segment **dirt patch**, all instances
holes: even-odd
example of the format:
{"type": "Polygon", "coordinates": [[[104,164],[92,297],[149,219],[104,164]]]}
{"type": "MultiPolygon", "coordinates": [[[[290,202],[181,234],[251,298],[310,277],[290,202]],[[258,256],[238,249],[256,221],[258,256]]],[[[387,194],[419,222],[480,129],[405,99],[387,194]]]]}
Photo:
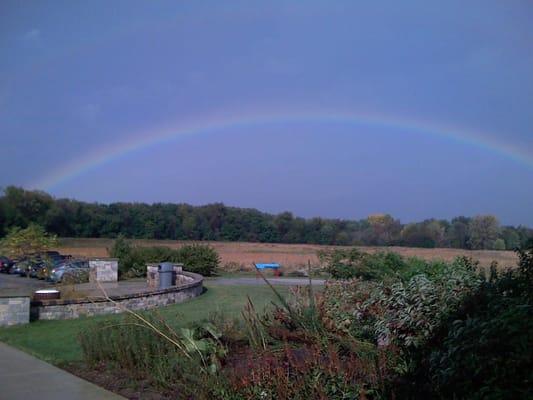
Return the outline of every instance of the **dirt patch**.
{"type": "Polygon", "coordinates": [[[62,368],[75,375],[128,399],[135,400],[159,400],[176,399],[175,394],[167,393],[168,394],[161,393],[152,388],[148,381],[138,380],[134,380],[126,373],[122,371],[108,368],[104,365],[99,366],[94,368],[90,368],[82,363],[77,364],[70,364],[61,366],[62,368]]]}

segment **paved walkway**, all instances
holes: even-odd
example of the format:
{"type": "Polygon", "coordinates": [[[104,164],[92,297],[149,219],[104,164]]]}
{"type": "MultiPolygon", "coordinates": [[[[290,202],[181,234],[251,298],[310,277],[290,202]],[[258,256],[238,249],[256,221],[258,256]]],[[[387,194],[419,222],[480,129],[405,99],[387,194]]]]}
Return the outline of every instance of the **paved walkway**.
{"type": "Polygon", "coordinates": [[[0,294],[5,295],[30,295],[36,290],[45,287],[49,287],[50,284],[42,280],[24,277],[17,275],[11,275],[3,273],[0,273],[0,294]]]}
{"type": "MultiPolygon", "coordinates": [[[[218,285],[244,285],[248,286],[261,285],[266,285],[266,282],[260,277],[226,277],[228,278],[221,277],[223,278],[218,278],[206,280],[211,284],[218,285]]],[[[298,286],[306,286],[310,283],[308,278],[277,278],[267,277],[268,281],[273,285],[298,286]]],[[[312,285],[317,286],[324,285],[325,281],[324,279],[312,279],[312,285]]]]}
{"type": "Polygon", "coordinates": [[[97,386],[25,353],[0,342],[0,399],[5,400],[110,400],[124,400],[124,398],[97,386]]]}

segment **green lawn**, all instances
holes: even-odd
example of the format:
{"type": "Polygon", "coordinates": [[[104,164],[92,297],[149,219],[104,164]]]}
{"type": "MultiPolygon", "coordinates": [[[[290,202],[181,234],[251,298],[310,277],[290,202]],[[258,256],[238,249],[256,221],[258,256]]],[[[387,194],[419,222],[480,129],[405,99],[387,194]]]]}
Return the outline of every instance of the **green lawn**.
{"type": "MultiPolygon", "coordinates": [[[[118,315],[58,321],[37,321],[26,325],[4,328],[0,328],[0,340],[53,364],[59,365],[63,363],[80,361],[83,357],[77,339],[78,333],[90,325],[100,322],[121,318],[118,315]]],[[[203,285],[208,289],[205,293],[198,297],[187,302],[158,309],[159,314],[165,317],[172,326],[179,327],[194,321],[206,318],[213,312],[221,312],[230,317],[239,317],[249,295],[258,310],[275,301],[275,296],[271,289],[265,286],[215,286],[207,281],[203,285]]],[[[288,292],[288,287],[276,287],[283,295],[288,292]]]]}

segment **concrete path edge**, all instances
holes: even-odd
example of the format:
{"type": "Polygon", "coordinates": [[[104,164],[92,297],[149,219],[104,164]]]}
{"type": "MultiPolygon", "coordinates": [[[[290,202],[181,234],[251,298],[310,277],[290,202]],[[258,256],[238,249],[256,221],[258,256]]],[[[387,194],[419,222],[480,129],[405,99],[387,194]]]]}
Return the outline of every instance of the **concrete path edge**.
{"type": "Polygon", "coordinates": [[[5,400],[59,400],[63,399],[78,400],[124,400],[124,398],[67,372],[8,345],[0,341],[0,399],[5,400]]]}

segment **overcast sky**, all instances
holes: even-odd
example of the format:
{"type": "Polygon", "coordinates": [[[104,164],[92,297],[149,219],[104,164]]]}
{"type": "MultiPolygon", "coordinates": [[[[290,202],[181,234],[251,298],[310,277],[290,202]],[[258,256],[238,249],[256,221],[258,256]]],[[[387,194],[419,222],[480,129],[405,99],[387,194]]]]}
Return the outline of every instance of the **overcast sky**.
{"type": "Polygon", "coordinates": [[[42,189],[56,196],[98,202],[124,201],[209,203],[216,202],[274,212],[289,210],[300,216],[363,218],[372,213],[389,213],[406,222],[433,217],[448,218],[458,215],[495,214],[503,224],[533,224],[533,3],[529,1],[269,1],[2,1],[0,8],[0,186],[13,185],[42,189]],[[170,140],[149,142],[165,130],[180,132],[184,126],[200,127],[170,140]],[[337,114],[372,117],[372,122],[326,117],[337,114]],[[148,143],[128,152],[120,151],[133,141],[148,143]],[[219,123],[231,119],[248,123],[219,123]],[[279,115],[304,117],[275,119],[279,115]],[[98,162],[98,154],[109,154],[98,162]]]}

